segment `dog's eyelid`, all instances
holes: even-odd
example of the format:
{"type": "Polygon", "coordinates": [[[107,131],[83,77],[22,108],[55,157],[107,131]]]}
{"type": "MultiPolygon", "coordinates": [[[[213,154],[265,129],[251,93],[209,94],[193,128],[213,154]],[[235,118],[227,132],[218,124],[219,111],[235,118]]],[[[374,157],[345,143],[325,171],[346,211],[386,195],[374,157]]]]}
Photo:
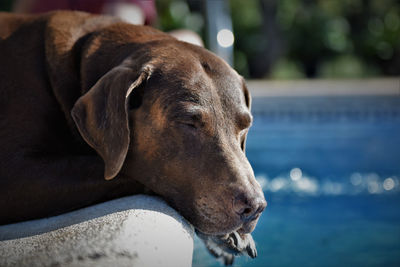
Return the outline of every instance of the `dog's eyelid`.
{"type": "Polygon", "coordinates": [[[205,123],[204,122],[204,114],[199,110],[194,109],[190,110],[186,109],[185,110],[181,110],[178,112],[174,113],[173,118],[173,120],[177,123],[187,125],[192,127],[193,128],[200,128],[204,127],[205,123]]]}
{"type": "Polygon", "coordinates": [[[203,115],[201,113],[197,112],[186,112],[184,113],[176,114],[175,118],[178,120],[190,122],[190,121],[195,122],[201,122],[203,118],[203,115]]]}

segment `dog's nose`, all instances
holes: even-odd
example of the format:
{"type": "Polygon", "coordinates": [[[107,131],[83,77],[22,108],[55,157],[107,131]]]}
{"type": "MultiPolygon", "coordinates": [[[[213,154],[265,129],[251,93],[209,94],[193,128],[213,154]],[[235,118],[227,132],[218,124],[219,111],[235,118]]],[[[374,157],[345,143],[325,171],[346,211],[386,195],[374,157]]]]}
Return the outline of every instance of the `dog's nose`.
{"type": "Polygon", "coordinates": [[[233,204],[233,208],[235,212],[239,215],[242,221],[246,222],[251,221],[257,218],[259,214],[263,212],[267,205],[267,203],[263,196],[260,196],[252,197],[245,194],[240,194],[234,199],[233,204]]]}

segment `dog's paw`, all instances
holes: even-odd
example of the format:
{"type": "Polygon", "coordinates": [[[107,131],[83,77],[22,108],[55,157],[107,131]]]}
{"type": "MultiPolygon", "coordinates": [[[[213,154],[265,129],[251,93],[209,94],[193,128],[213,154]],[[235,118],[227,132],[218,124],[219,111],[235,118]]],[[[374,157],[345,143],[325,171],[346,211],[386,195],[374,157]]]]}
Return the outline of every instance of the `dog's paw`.
{"type": "Polygon", "coordinates": [[[234,260],[234,256],[245,254],[249,255],[251,258],[255,258],[257,256],[257,252],[254,240],[250,234],[240,234],[236,232],[231,233],[223,236],[213,236],[204,234],[198,231],[197,234],[204,242],[207,248],[211,254],[217,258],[221,258],[225,265],[232,265],[234,260]]]}

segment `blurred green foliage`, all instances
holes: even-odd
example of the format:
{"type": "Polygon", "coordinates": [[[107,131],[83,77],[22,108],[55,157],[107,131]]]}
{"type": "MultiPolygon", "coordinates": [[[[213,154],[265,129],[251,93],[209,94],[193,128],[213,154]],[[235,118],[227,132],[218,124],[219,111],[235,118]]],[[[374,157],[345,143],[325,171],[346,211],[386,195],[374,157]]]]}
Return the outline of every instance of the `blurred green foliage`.
{"type": "Polygon", "coordinates": [[[12,0],[0,0],[0,11],[11,11],[12,5],[14,1],[12,0]]]}
{"type": "Polygon", "coordinates": [[[177,29],[188,29],[194,31],[204,37],[204,27],[205,21],[202,12],[202,1],[195,1],[191,6],[190,10],[189,5],[186,1],[168,0],[157,0],[156,3],[158,15],[158,23],[157,27],[162,29],[164,31],[169,31],[177,29]]]}
{"type": "MultiPolygon", "coordinates": [[[[357,78],[377,76],[400,75],[400,0],[283,0],[229,0],[235,38],[235,46],[234,55],[235,67],[239,72],[247,77],[256,78],[290,79],[308,77],[335,78],[357,78]]],[[[204,24],[206,19],[201,16],[202,1],[186,1],[158,0],[157,4],[159,15],[159,27],[163,30],[170,30],[180,28],[189,28],[204,36],[204,24]]]]}
{"type": "MultiPolygon", "coordinates": [[[[257,78],[290,79],[310,77],[333,78],[358,78],[376,76],[389,76],[400,75],[400,0],[239,0],[212,0],[216,1],[229,1],[235,37],[234,52],[234,66],[244,77],[257,78]]],[[[205,27],[207,19],[203,16],[204,0],[155,0],[159,16],[157,27],[165,31],[186,28],[198,33],[205,40],[205,27]]],[[[0,10],[10,11],[13,0],[0,0],[0,10]]]]}

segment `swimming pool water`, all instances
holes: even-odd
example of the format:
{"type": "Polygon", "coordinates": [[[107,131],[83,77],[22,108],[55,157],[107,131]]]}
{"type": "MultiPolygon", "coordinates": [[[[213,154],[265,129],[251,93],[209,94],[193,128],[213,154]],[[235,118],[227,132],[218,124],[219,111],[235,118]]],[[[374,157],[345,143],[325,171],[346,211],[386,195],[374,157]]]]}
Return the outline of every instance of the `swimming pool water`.
{"type": "MultiPolygon", "coordinates": [[[[280,97],[256,98],[253,102],[254,123],[249,135],[247,145],[247,155],[254,169],[257,178],[263,187],[268,203],[267,209],[261,217],[253,236],[257,244],[258,256],[255,260],[244,257],[236,259],[235,266],[400,266],[400,96],[379,96],[350,97],[280,97]]],[[[202,244],[197,240],[195,246],[193,266],[221,266],[205,250],[202,244]]]]}

